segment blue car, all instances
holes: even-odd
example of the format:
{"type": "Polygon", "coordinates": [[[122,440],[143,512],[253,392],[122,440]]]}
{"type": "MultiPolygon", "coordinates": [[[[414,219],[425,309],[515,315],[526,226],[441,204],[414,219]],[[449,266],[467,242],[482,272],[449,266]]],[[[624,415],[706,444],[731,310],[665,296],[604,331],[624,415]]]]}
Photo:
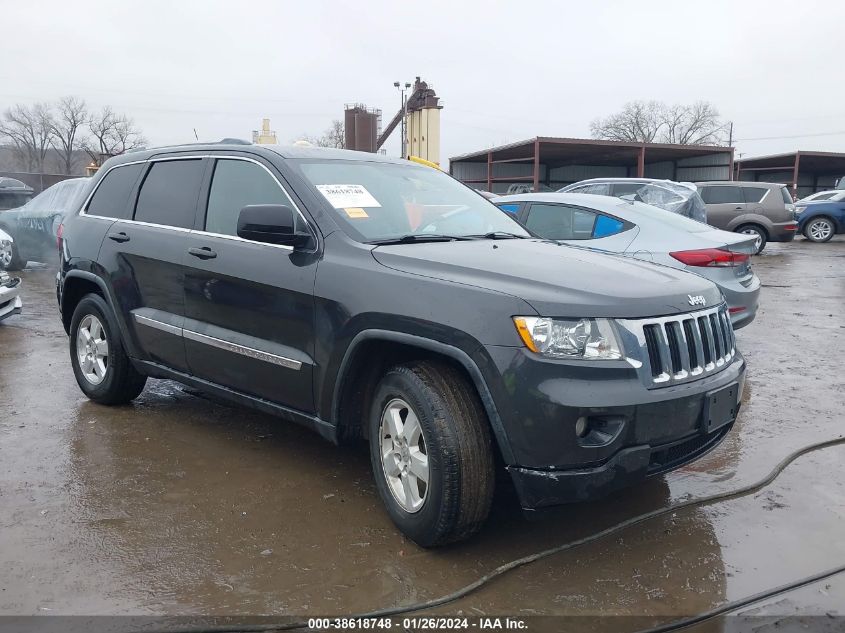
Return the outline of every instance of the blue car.
{"type": "Polygon", "coordinates": [[[836,234],[845,233],[845,200],[816,200],[818,201],[797,202],[796,207],[798,229],[808,240],[820,243],[829,241],[836,234]]]}

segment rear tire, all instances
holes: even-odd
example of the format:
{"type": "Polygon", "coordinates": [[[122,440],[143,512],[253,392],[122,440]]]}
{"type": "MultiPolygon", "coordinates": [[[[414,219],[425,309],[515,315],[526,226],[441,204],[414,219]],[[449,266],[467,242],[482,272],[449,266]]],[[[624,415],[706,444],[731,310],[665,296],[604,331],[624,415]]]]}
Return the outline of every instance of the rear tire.
{"type": "Polygon", "coordinates": [[[829,241],[837,231],[833,220],[825,216],[818,216],[808,221],[804,229],[804,235],[807,239],[816,243],[823,243],[829,241]]]}
{"type": "Polygon", "coordinates": [[[766,230],[761,226],[754,224],[746,224],[736,228],[734,232],[750,235],[754,235],[756,240],[756,250],[755,254],[761,253],[764,249],[768,240],[768,236],[766,230]]]}
{"type": "Polygon", "coordinates": [[[434,361],[419,361],[393,367],[385,375],[376,389],[369,417],[369,434],[371,461],[377,489],[390,517],[403,533],[422,547],[433,547],[466,539],[478,531],[487,517],[493,497],[494,485],[493,449],[486,415],[474,387],[463,374],[448,364],[434,361]]]}
{"type": "Polygon", "coordinates": [[[109,306],[100,295],[91,293],[83,297],[74,310],[70,329],[69,346],[73,371],[80,388],[89,399],[107,405],[126,404],[142,393],[147,377],[138,372],[133,366],[123,347],[118,328],[109,306]]]}

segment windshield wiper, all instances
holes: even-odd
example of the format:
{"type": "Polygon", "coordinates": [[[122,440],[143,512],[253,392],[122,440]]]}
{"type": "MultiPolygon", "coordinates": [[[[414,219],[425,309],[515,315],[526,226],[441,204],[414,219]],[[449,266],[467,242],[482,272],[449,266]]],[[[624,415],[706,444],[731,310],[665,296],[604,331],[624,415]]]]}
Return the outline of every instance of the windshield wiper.
{"type": "Polygon", "coordinates": [[[479,235],[475,235],[471,237],[489,239],[526,239],[531,236],[517,234],[503,231],[494,231],[479,235]]]}
{"type": "Polygon", "coordinates": [[[412,233],[397,237],[378,240],[373,240],[368,243],[372,244],[379,245],[404,244],[409,243],[434,242],[463,241],[474,239],[469,236],[459,236],[443,234],[429,233],[412,233]]]}

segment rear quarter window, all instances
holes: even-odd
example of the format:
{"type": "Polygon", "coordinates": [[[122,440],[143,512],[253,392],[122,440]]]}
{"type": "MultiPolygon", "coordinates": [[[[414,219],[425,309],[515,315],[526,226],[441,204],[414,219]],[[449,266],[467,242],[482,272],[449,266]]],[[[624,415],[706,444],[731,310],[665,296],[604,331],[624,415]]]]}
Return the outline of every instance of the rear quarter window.
{"type": "Polygon", "coordinates": [[[520,203],[502,203],[497,205],[501,210],[513,215],[517,214],[519,210],[520,203]]]}
{"type": "Polygon", "coordinates": [[[746,203],[759,203],[763,198],[766,194],[768,190],[762,187],[744,187],[742,188],[746,203]]]}
{"type": "Polygon", "coordinates": [[[145,164],[140,163],[135,164],[118,166],[108,171],[97,187],[86,209],[86,214],[119,219],[128,219],[132,216],[128,203],[129,196],[145,164]]]}

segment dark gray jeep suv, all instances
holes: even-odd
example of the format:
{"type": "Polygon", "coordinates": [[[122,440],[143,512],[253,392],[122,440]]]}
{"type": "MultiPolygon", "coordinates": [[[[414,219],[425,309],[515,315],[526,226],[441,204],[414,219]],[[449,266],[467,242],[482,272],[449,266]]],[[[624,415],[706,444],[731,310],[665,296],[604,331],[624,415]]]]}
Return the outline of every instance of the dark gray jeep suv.
{"type": "Polygon", "coordinates": [[[126,403],[140,394],[148,377],[173,379],[311,427],[333,442],[368,439],[376,486],[394,523],[421,546],[432,546],[465,538],[480,529],[492,501],[496,463],[508,470],[525,510],[596,497],[691,461],[718,444],[731,427],[739,406],[745,371],[721,294],[711,282],[688,273],[539,240],[478,194],[436,169],[374,155],[338,150],[211,144],[150,150],[110,159],[91,182],[82,209],[64,221],[58,295],[75,378],[89,398],[104,404],[126,403]]]}

